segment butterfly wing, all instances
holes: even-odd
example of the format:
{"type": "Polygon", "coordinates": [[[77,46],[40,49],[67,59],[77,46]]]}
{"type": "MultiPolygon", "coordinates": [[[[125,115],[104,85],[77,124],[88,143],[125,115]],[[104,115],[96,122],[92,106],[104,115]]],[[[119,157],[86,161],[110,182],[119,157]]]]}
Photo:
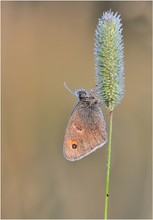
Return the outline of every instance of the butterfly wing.
{"type": "Polygon", "coordinates": [[[66,159],[70,160],[71,161],[78,160],[91,153],[100,147],[102,147],[107,141],[107,134],[105,128],[105,122],[102,113],[101,109],[99,107],[89,108],[85,108],[81,105],[78,105],[73,111],[67,126],[65,135],[64,140],[63,152],[66,159]]]}

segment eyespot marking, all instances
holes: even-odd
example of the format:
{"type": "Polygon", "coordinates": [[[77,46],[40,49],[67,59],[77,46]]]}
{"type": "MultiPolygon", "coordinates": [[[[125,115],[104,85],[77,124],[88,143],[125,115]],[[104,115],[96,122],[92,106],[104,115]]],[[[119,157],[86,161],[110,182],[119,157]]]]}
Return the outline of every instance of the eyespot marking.
{"type": "Polygon", "coordinates": [[[77,148],[77,145],[76,144],[72,144],[72,148],[75,149],[77,148]]]}
{"type": "Polygon", "coordinates": [[[74,140],[68,140],[68,146],[72,148],[72,149],[76,149],[78,146],[78,142],[74,140]]]}

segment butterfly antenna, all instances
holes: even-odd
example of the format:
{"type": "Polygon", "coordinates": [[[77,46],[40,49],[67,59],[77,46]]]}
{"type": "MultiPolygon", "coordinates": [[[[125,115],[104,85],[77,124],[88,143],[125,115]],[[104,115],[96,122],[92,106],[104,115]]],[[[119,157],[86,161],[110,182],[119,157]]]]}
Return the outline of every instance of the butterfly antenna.
{"type": "Polygon", "coordinates": [[[67,90],[73,95],[75,95],[73,91],[66,85],[66,82],[64,82],[64,85],[67,90]]]}

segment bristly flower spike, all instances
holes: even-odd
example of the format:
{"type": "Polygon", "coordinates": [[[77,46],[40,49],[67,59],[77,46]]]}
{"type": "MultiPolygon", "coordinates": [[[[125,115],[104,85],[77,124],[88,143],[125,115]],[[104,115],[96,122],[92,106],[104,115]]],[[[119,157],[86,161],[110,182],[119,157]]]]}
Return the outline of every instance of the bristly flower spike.
{"type": "Polygon", "coordinates": [[[123,50],[123,45],[122,26],[121,22],[120,15],[109,10],[109,11],[104,12],[98,23],[95,35],[95,40],[94,51],[95,59],[96,73],[96,77],[97,91],[103,103],[107,106],[110,111],[113,111],[114,107],[121,102],[124,95],[124,64],[123,57],[124,59],[123,50]]]}

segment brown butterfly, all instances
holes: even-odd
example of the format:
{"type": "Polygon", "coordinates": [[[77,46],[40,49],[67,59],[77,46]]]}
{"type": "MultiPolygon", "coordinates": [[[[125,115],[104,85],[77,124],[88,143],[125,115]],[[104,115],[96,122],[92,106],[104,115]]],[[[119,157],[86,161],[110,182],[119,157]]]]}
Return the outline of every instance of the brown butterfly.
{"type": "Polygon", "coordinates": [[[66,88],[79,99],[77,104],[74,108],[71,114],[71,116],[66,129],[64,140],[63,149],[64,157],[68,160],[73,161],[78,160],[86,156],[104,145],[107,141],[107,134],[105,129],[106,125],[102,112],[100,108],[101,102],[91,93],[88,94],[84,89],[81,89],[77,90],[73,93],[65,84],[66,88]]]}

